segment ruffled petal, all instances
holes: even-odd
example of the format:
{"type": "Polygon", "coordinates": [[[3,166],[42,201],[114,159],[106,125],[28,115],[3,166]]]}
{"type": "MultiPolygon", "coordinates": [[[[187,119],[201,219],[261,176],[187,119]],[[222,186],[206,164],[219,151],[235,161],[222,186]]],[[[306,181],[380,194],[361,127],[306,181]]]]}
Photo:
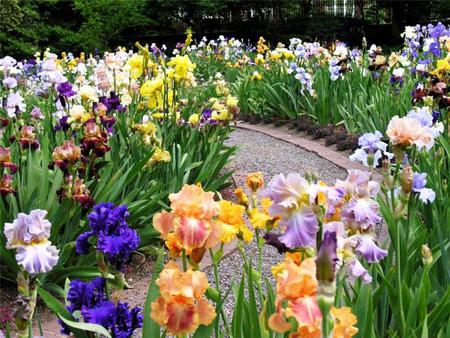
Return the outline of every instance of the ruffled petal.
{"type": "Polygon", "coordinates": [[[166,237],[170,231],[174,228],[174,223],[176,219],[176,215],[172,213],[166,211],[162,211],[162,212],[155,214],[153,218],[153,225],[155,229],[161,233],[161,237],[166,239],[166,237]]]}
{"type": "Polygon", "coordinates": [[[373,239],[370,235],[359,235],[357,237],[356,252],[361,255],[370,263],[374,263],[378,262],[382,259],[387,255],[387,251],[382,249],[377,246],[373,239]]]}
{"type": "Polygon", "coordinates": [[[205,243],[212,230],[212,226],[210,222],[205,221],[190,217],[180,217],[180,223],[175,230],[176,235],[183,247],[189,250],[202,247],[205,243]]]}
{"type": "Polygon", "coordinates": [[[170,333],[178,336],[191,333],[195,331],[199,324],[199,316],[196,310],[195,304],[186,302],[174,302],[166,304],[166,309],[168,318],[166,326],[170,333]]]}
{"type": "Polygon", "coordinates": [[[199,299],[197,304],[196,304],[198,316],[199,316],[199,324],[206,325],[207,325],[211,324],[214,319],[215,319],[216,315],[214,308],[207,300],[202,298],[203,299],[199,299]]]}
{"type": "Polygon", "coordinates": [[[59,250],[57,250],[55,246],[51,245],[51,242],[48,241],[40,244],[25,246],[20,246],[17,248],[16,259],[19,265],[21,265],[25,270],[31,274],[45,273],[50,271],[58,262],[58,256],[59,250]]]}
{"type": "Polygon", "coordinates": [[[368,272],[359,261],[355,258],[348,262],[349,272],[350,276],[354,278],[362,278],[363,283],[368,284],[372,282],[372,278],[368,272]]]}
{"type": "Polygon", "coordinates": [[[271,329],[277,332],[282,333],[286,332],[287,331],[291,328],[291,326],[283,317],[280,313],[276,312],[269,317],[268,324],[271,329]]]}
{"type": "Polygon", "coordinates": [[[312,209],[306,207],[301,209],[294,213],[290,219],[281,221],[280,224],[286,226],[286,232],[280,237],[280,241],[290,248],[301,247],[316,247],[316,236],[319,229],[318,221],[316,216],[312,209]]]}

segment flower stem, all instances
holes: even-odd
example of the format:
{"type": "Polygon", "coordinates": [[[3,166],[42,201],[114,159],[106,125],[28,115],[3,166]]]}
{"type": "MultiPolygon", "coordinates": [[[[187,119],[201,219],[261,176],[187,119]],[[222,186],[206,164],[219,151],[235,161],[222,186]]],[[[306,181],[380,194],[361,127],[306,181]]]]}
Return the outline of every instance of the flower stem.
{"type": "MultiPolygon", "coordinates": [[[[215,282],[216,288],[218,292],[219,298],[219,302],[222,303],[222,296],[220,288],[220,279],[218,263],[215,261],[214,256],[213,250],[209,247],[209,252],[212,260],[213,262],[213,267],[215,282]]],[[[221,316],[226,330],[228,334],[229,336],[230,334],[230,328],[224,311],[221,305],[220,314],[221,316]]],[[[218,327],[216,333],[216,337],[219,337],[218,327]]]]}
{"type": "Polygon", "coordinates": [[[187,270],[187,262],[186,253],[184,249],[182,251],[182,261],[183,271],[186,272],[187,270]]]}
{"type": "Polygon", "coordinates": [[[255,229],[257,243],[258,253],[258,271],[260,275],[262,272],[262,243],[260,235],[259,229],[255,229]]]}
{"type": "Polygon", "coordinates": [[[399,307],[400,311],[399,316],[400,314],[400,325],[401,323],[400,332],[402,337],[406,337],[406,323],[403,305],[402,288],[402,282],[400,256],[401,258],[400,247],[400,227],[398,223],[396,225],[396,245],[395,249],[396,261],[397,265],[396,270],[397,282],[399,307]]]}

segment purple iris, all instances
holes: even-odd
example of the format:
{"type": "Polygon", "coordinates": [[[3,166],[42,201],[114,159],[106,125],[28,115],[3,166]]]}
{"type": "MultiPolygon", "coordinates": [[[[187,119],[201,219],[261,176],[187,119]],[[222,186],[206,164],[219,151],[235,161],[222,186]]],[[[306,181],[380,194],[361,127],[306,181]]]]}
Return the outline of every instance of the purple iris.
{"type": "Polygon", "coordinates": [[[361,198],[357,199],[355,198],[350,200],[346,206],[342,211],[342,216],[343,220],[354,223],[360,227],[366,229],[377,224],[383,220],[379,215],[378,212],[379,207],[377,203],[371,199],[367,198],[361,198]]]}
{"type": "Polygon", "coordinates": [[[120,98],[114,91],[111,91],[110,96],[111,97],[106,97],[104,96],[99,98],[99,102],[103,103],[107,108],[107,112],[111,112],[111,111],[115,110],[119,112],[124,112],[125,110],[125,106],[121,105],[120,98]]]}
{"type": "Polygon", "coordinates": [[[319,227],[317,217],[312,208],[304,207],[293,214],[291,218],[280,221],[280,225],[286,226],[286,232],[280,237],[280,241],[285,244],[288,248],[305,247],[316,247],[316,237],[319,227]]]}
{"type": "Polygon", "coordinates": [[[439,120],[441,113],[438,111],[434,111],[432,112],[433,124],[437,122],[439,120]]]}
{"type": "Polygon", "coordinates": [[[436,56],[440,56],[441,54],[440,46],[439,42],[435,41],[436,42],[432,42],[429,47],[429,51],[434,55],[436,56]]]}
{"type": "Polygon", "coordinates": [[[202,126],[206,124],[214,125],[217,124],[217,121],[211,119],[212,115],[212,109],[208,109],[208,108],[202,111],[199,125],[202,126]]]}
{"type": "Polygon", "coordinates": [[[439,21],[437,25],[433,27],[432,24],[429,28],[428,26],[429,34],[430,36],[434,38],[438,38],[446,34],[447,33],[446,26],[444,25],[440,22],[439,21]]]}
{"type": "Polygon", "coordinates": [[[316,276],[319,283],[323,281],[330,282],[334,280],[335,276],[335,272],[336,266],[338,259],[336,252],[337,248],[337,237],[336,232],[325,232],[320,248],[317,254],[316,261],[316,276]]]}
{"type": "Polygon", "coordinates": [[[117,338],[126,338],[131,336],[136,328],[142,327],[143,317],[141,313],[140,308],[136,307],[130,310],[129,305],[125,303],[118,302],[116,309],[116,319],[115,326],[112,328],[113,336],[117,338]]]}
{"type": "Polygon", "coordinates": [[[136,231],[130,228],[126,220],[129,215],[127,206],[123,205],[116,206],[111,203],[101,203],[94,206],[93,210],[88,217],[89,225],[91,230],[80,235],[77,240],[76,247],[76,251],[80,254],[86,254],[90,245],[88,241],[90,237],[95,236],[97,239],[97,250],[105,254],[109,262],[115,265],[116,269],[122,270],[124,264],[138,247],[140,239],[136,231]]]}
{"type": "Polygon", "coordinates": [[[57,131],[61,131],[59,130],[66,131],[70,128],[70,124],[68,122],[68,116],[64,116],[58,120],[58,124],[55,126],[54,130],[57,131]]]}
{"type": "Polygon", "coordinates": [[[115,305],[110,301],[105,300],[101,302],[94,307],[90,307],[84,306],[81,311],[81,313],[85,321],[86,322],[100,325],[106,328],[112,327],[115,323],[115,305]]]}
{"type": "MultiPolygon", "coordinates": [[[[88,282],[77,280],[72,281],[66,299],[68,303],[67,310],[72,313],[76,311],[80,311],[84,322],[101,325],[112,332],[114,338],[127,338],[131,337],[136,329],[142,327],[143,319],[141,313],[141,309],[137,306],[131,309],[127,303],[121,303],[120,301],[116,304],[106,298],[105,291],[105,284],[106,280],[100,277],[88,282]]],[[[70,335],[70,328],[60,321],[62,327],[61,334],[70,335]]]]}
{"type": "Polygon", "coordinates": [[[62,82],[64,83],[60,83],[57,87],[57,89],[60,95],[65,97],[67,98],[73,96],[77,94],[73,91],[73,87],[71,83],[69,82],[62,82]]]}
{"type": "Polygon", "coordinates": [[[374,152],[378,150],[383,150],[383,151],[387,150],[385,145],[381,140],[383,136],[378,130],[373,133],[366,133],[359,137],[358,141],[358,145],[363,149],[369,152],[374,152]]]}
{"type": "Polygon", "coordinates": [[[67,309],[71,312],[75,311],[80,310],[85,306],[90,307],[105,299],[106,299],[104,292],[105,280],[104,278],[98,277],[89,283],[78,280],[70,281],[70,288],[67,294],[67,301],[71,304],[69,304],[67,309]]]}
{"type": "Polygon", "coordinates": [[[356,243],[356,252],[361,255],[365,258],[367,262],[372,263],[377,263],[387,255],[387,251],[380,248],[375,243],[370,235],[357,235],[356,243]]]}
{"type": "Polygon", "coordinates": [[[427,182],[426,175],[427,177],[427,173],[416,173],[415,171],[413,178],[413,190],[416,192],[420,191],[422,189],[426,186],[427,182]]]}
{"type": "Polygon", "coordinates": [[[433,122],[433,117],[429,110],[424,108],[416,108],[408,112],[407,117],[412,118],[418,121],[421,125],[425,127],[429,127],[432,126],[433,122]]]}

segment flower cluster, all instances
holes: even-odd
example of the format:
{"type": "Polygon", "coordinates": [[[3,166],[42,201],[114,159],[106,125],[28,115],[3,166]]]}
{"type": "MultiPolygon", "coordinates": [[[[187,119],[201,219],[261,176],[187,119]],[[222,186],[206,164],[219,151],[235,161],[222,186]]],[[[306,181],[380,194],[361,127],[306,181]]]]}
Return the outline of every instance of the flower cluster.
{"type": "Polygon", "coordinates": [[[392,153],[387,152],[387,143],[383,142],[382,139],[383,135],[378,130],[373,133],[367,133],[358,138],[358,142],[359,148],[350,156],[350,160],[354,161],[358,161],[362,162],[366,166],[376,168],[380,164],[380,160],[384,158],[392,159],[393,155],[392,153]]]}
{"type": "Polygon", "coordinates": [[[323,182],[312,180],[308,180],[298,174],[278,175],[272,179],[264,193],[272,202],[269,211],[272,216],[278,215],[282,218],[279,223],[286,231],[278,238],[288,248],[317,248],[319,230],[322,226],[322,233],[331,232],[336,232],[339,266],[347,265],[349,274],[353,277],[362,277],[364,282],[370,282],[371,278],[358,260],[358,256],[363,257],[369,263],[379,262],[388,252],[379,248],[374,242],[375,227],[381,220],[378,211],[379,207],[374,198],[379,190],[379,184],[374,181],[370,180],[370,173],[350,169],[347,179],[343,181],[338,180],[334,186],[328,186],[323,182]]]}
{"type": "Polygon", "coordinates": [[[58,189],[57,194],[60,201],[68,198],[80,203],[83,209],[90,209],[94,203],[93,199],[90,196],[90,192],[87,188],[82,178],[78,177],[73,178],[80,172],[84,172],[85,163],[82,161],[81,148],[76,145],[73,141],[64,141],[63,145],[55,147],[52,155],[53,157],[53,165],[63,171],[64,175],[63,185],[58,189]]]}
{"type": "Polygon", "coordinates": [[[151,303],[151,318],[160,325],[166,327],[170,334],[180,337],[195,332],[200,325],[209,325],[214,319],[216,315],[214,308],[206,299],[204,295],[209,285],[206,277],[203,272],[190,270],[182,272],[176,263],[170,261],[164,268],[160,274],[156,282],[160,291],[160,297],[151,303]]]}
{"type": "Polygon", "coordinates": [[[7,240],[6,249],[16,249],[16,259],[18,264],[26,271],[30,274],[35,274],[48,272],[57,264],[59,251],[49,240],[51,227],[51,223],[45,219],[47,211],[46,210],[32,210],[29,214],[19,213],[16,219],[11,223],[5,223],[4,233],[7,240]]]}
{"type": "Polygon", "coordinates": [[[12,185],[13,176],[12,175],[16,173],[18,168],[17,165],[12,162],[11,153],[10,148],[0,146],[0,171],[1,175],[0,184],[0,195],[5,196],[9,194],[14,193],[15,191],[12,185]],[[8,173],[9,170],[9,175],[8,173]]]}
{"type": "Polygon", "coordinates": [[[430,108],[426,107],[422,108],[415,108],[408,113],[407,116],[401,118],[395,115],[389,122],[386,133],[390,140],[391,146],[404,150],[414,144],[420,150],[424,148],[428,150],[434,145],[434,141],[444,129],[443,124],[435,121],[430,108]]]}
{"type": "MultiPolygon", "coordinates": [[[[73,314],[79,311],[84,322],[101,325],[112,333],[113,337],[127,338],[131,337],[136,329],[142,327],[143,318],[141,314],[141,309],[136,306],[131,310],[127,302],[123,303],[119,301],[116,304],[109,300],[105,291],[105,279],[100,277],[88,282],[84,282],[80,280],[75,280],[70,282],[70,286],[66,298],[68,311],[73,314]]],[[[70,328],[60,321],[62,327],[61,334],[70,335],[70,328]]]]}
{"type": "Polygon", "coordinates": [[[308,91],[310,95],[314,95],[314,90],[312,84],[312,77],[303,67],[299,67],[296,63],[291,63],[289,67],[288,72],[290,74],[295,74],[294,77],[298,80],[299,80],[302,85],[301,92],[302,93],[306,90],[308,91]]]}
{"type": "Polygon", "coordinates": [[[214,193],[210,192],[205,192],[199,185],[185,185],[179,193],[169,195],[171,203],[171,212],[164,211],[155,215],[153,219],[154,228],[161,233],[161,238],[165,240],[165,243],[174,257],[179,256],[184,252],[191,257],[192,263],[199,263],[206,249],[212,248],[221,243],[225,243],[231,240],[238,234],[246,230],[242,215],[244,208],[238,205],[234,205],[229,202],[225,201],[218,202],[214,201],[214,193]]]}
{"type": "MultiPolygon", "coordinates": [[[[277,282],[277,296],[275,302],[276,308],[276,312],[269,317],[269,327],[277,332],[283,333],[293,328],[289,320],[292,316],[298,324],[295,332],[291,336],[306,337],[321,337],[321,327],[322,315],[317,302],[318,282],[316,278],[316,266],[313,258],[308,258],[298,262],[288,256],[284,261],[273,268],[273,272],[277,282]]],[[[333,337],[353,337],[359,330],[354,326],[357,321],[356,317],[348,307],[337,308],[333,307],[330,312],[334,321],[333,337]]]]}
{"type": "Polygon", "coordinates": [[[94,206],[93,211],[89,214],[88,218],[90,230],[80,235],[77,240],[76,245],[76,251],[80,254],[88,254],[90,245],[89,238],[96,237],[96,247],[97,251],[103,253],[106,257],[108,261],[114,265],[117,270],[122,270],[125,262],[129,259],[131,254],[139,247],[140,239],[136,231],[130,228],[126,220],[129,215],[127,210],[127,206],[123,205],[116,206],[111,203],[101,203],[94,206]]]}

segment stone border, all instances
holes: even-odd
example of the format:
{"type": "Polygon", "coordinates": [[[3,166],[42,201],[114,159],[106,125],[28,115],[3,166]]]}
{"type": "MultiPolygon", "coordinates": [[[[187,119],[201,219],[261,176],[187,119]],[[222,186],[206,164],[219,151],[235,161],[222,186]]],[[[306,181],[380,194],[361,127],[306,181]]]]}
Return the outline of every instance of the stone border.
{"type": "MultiPolygon", "coordinates": [[[[307,139],[303,137],[295,131],[292,131],[270,125],[264,125],[260,124],[254,125],[241,121],[237,123],[237,128],[254,131],[261,133],[274,138],[297,146],[307,151],[312,152],[330,162],[346,170],[355,169],[366,171],[368,169],[361,164],[356,162],[352,162],[348,157],[343,154],[329,148],[316,141],[307,139]]],[[[379,173],[374,173],[374,180],[381,181],[382,177],[379,173]]]]}

